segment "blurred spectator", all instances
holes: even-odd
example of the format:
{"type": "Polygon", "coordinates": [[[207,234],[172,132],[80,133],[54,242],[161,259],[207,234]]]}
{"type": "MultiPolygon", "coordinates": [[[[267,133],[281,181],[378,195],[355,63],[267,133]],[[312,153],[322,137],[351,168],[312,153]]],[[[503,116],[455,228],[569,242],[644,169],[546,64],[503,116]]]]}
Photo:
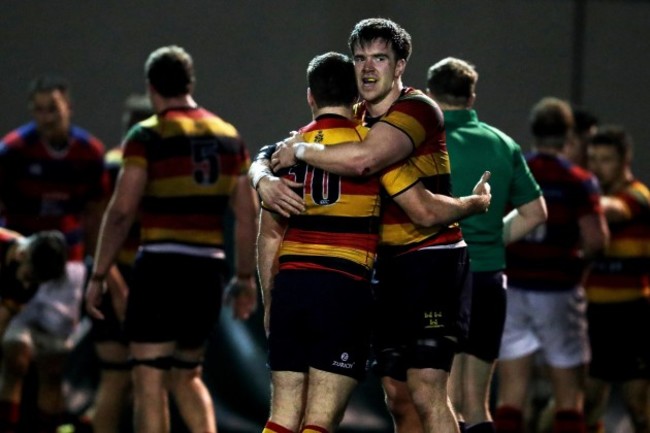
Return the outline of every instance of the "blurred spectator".
{"type": "Polygon", "coordinates": [[[19,405],[21,400],[23,381],[32,361],[36,361],[38,374],[37,417],[37,432],[52,432],[59,424],[67,419],[62,383],[64,365],[73,344],[73,335],[78,326],[85,273],[84,257],[85,251],[92,251],[108,191],[108,178],[103,165],[104,147],[99,140],[86,131],[70,123],[72,112],[67,82],[58,78],[43,76],[31,82],[28,98],[29,108],[34,120],[5,135],[0,144],[0,200],[4,207],[7,227],[28,236],[43,230],[59,230],[64,234],[68,247],[68,259],[65,278],[42,283],[36,294],[10,322],[2,341],[3,357],[0,390],[0,421],[6,431],[15,431],[20,420],[19,405]]]}
{"type": "Polygon", "coordinates": [[[582,281],[588,262],[605,248],[608,238],[608,230],[600,204],[600,195],[596,179],[586,171],[566,160],[561,154],[572,136],[573,116],[569,104],[557,98],[547,97],[538,102],[532,109],[530,124],[534,140],[534,152],[527,157],[528,165],[542,189],[548,208],[548,220],[520,241],[510,245],[507,250],[508,291],[506,320],[500,353],[498,399],[495,415],[495,424],[499,433],[520,433],[524,431],[523,411],[535,355],[539,351],[548,367],[556,407],[553,422],[553,432],[585,432],[583,409],[586,366],[590,359],[586,317],[586,303],[582,281]]]}
{"type": "Polygon", "coordinates": [[[611,241],[603,256],[597,259],[586,283],[588,306],[587,313],[592,354],[587,391],[587,420],[591,431],[599,431],[612,383],[621,383],[623,399],[636,433],[648,433],[650,417],[650,346],[645,339],[650,328],[650,192],[647,186],[635,178],[631,170],[632,154],[632,139],[622,127],[610,125],[601,127],[587,147],[589,169],[598,177],[603,191],[601,202],[611,233],[611,241]]]}

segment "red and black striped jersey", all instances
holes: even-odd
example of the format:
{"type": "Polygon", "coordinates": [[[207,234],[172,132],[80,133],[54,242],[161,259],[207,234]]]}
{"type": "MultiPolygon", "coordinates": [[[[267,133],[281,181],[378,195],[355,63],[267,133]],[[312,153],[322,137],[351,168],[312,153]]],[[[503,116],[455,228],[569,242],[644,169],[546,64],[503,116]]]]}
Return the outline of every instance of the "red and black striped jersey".
{"type": "MultiPolygon", "coordinates": [[[[409,188],[420,180],[431,193],[451,196],[450,166],[446,143],[443,114],[436,103],[420,91],[409,87],[404,89],[400,96],[382,117],[374,119],[367,119],[364,104],[358,104],[354,114],[365,123],[383,122],[391,125],[408,135],[412,142],[414,150],[410,157],[384,169],[381,174],[382,184],[390,197],[395,197],[409,188]]],[[[462,241],[462,236],[458,222],[447,226],[435,226],[428,228],[416,226],[402,209],[390,198],[384,202],[381,230],[381,251],[391,255],[414,251],[424,248],[453,244],[462,241]]]]}
{"type": "Polygon", "coordinates": [[[612,196],[621,200],[625,205],[628,217],[625,221],[609,223],[610,233],[610,243],[603,256],[596,259],[591,269],[586,284],[588,301],[605,303],[630,301],[645,297],[650,299],[650,192],[644,184],[637,180],[633,180],[622,190],[612,196]]]}
{"type": "MultiPolygon", "coordinates": [[[[301,162],[279,174],[304,184],[297,192],[305,200],[306,209],[304,213],[290,217],[279,253],[280,269],[318,269],[343,273],[355,279],[369,279],[374,263],[379,237],[380,197],[380,183],[377,176],[363,177],[339,176],[301,162]]],[[[360,142],[365,136],[368,130],[356,122],[337,115],[324,115],[299,130],[305,141],[331,145],[346,142],[360,142]]]]}
{"type": "Polygon", "coordinates": [[[68,260],[82,260],[84,255],[82,216],[88,202],[106,198],[109,192],[109,183],[108,176],[104,168],[104,147],[101,141],[79,127],[71,126],[69,130],[67,147],[60,151],[55,151],[42,140],[37,130],[35,122],[31,122],[9,133],[0,141],[0,199],[4,206],[7,227],[27,236],[42,230],[59,230],[64,234],[69,247],[68,260]]]}
{"type": "Polygon", "coordinates": [[[542,153],[533,153],[527,156],[527,163],[534,177],[542,189],[548,211],[548,220],[519,241],[507,246],[507,271],[509,283],[516,287],[533,290],[550,291],[569,290],[579,285],[583,278],[586,264],[581,255],[581,238],[579,224],[580,218],[589,214],[603,213],[600,204],[600,190],[596,179],[592,174],[561,157],[542,153]]]}
{"type": "Polygon", "coordinates": [[[130,129],[122,146],[125,165],[136,164],[146,169],[148,178],[140,209],[141,245],[163,244],[181,252],[190,249],[208,254],[224,251],[224,224],[230,199],[239,177],[246,174],[250,165],[250,155],[236,128],[216,115],[202,108],[184,107],[168,109],[141,122],[130,129]]]}

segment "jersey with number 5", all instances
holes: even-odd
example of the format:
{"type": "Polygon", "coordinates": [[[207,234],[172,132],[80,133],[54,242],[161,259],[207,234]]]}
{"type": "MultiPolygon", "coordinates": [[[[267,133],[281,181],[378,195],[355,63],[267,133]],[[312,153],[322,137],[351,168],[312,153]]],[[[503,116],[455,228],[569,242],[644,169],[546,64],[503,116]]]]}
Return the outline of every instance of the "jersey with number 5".
{"type": "Polygon", "coordinates": [[[239,176],[246,174],[250,165],[250,156],[235,127],[204,108],[170,108],[135,125],[128,133],[123,144],[124,165],[137,164],[147,169],[147,186],[141,202],[141,241],[142,245],[169,244],[185,247],[205,247],[223,249],[224,239],[224,220],[230,197],[234,190],[239,176]]]}

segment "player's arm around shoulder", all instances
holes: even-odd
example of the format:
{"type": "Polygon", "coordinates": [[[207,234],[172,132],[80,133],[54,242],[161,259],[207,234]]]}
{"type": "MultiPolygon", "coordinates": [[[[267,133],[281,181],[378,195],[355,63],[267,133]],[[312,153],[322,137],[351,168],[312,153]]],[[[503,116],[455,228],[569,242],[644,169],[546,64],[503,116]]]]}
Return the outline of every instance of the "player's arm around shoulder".
{"type": "Polygon", "coordinates": [[[292,188],[300,187],[302,184],[275,175],[271,168],[271,156],[277,147],[277,144],[263,146],[259,152],[248,171],[248,177],[253,187],[266,207],[286,217],[299,214],[304,211],[304,204],[300,196],[293,191],[292,188]]]}
{"type": "Polygon", "coordinates": [[[405,211],[414,224],[424,227],[431,227],[437,225],[447,225],[458,221],[475,214],[487,212],[491,201],[491,188],[489,184],[490,172],[485,172],[474,187],[472,195],[457,198],[431,192],[425,188],[421,180],[393,198],[398,205],[405,211]]]}

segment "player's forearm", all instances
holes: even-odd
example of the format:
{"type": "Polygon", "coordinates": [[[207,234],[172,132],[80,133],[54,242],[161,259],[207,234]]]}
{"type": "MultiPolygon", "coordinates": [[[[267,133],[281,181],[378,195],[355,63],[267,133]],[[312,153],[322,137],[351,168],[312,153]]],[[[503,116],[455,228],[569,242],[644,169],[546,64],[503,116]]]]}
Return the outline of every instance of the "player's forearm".
{"type": "Polygon", "coordinates": [[[541,195],[539,198],[514,209],[503,218],[503,228],[502,237],[505,245],[515,242],[521,239],[541,224],[545,222],[547,218],[547,213],[546,204],[544,199],[541,195]]]}
{"type": "Polygon", "coordinates": [[[278,231],[273,220],[273,216],[267,211],[262,211],[259,233],[257,239],[257,269],[262,291],[263,301],[265,305],[270,300],[270,296],[274,275],[276,274],[278,265],[277,256],[282,239],[281,235],[278,231]]]}
{"type": "Polygon", "coordinates": [[[614,197],[602,196],[600,200],[601,206],[603,210],[605,216],[608,222],[619,222],[628,221],[631,217],[631,213],[629,208],[621,199],[614,197]]]}
{"type": "Polygon", "coordinates": [[[107,199],[102,199],[89,202],[84,210],[83,216],[84,238],[84,246],[87,255],[94,254],[97,247],[99,232],[102,222],[104,213],[107,207],[108,202],[107,199]]]}
{"type": "Polygon", "coordinates": [[[344,143],[333,146],[326,146],[316,143],[298,143],[294,145],[294,150],[296,159],[301,160],[311,165],[322,169],[329,172],[343,176],[365,176],[375,173],[382,168],[373,163],[373,158],[368,155],[362,144],[351,142],[349,143],[344,143]]]}
{"type": "Polygon", "coordinates": [[[266,176],[272,176],[273,174],[271,167],[271,157],[277,146],[277,144],[270,144],[262,147],[259,151],[252,163],[248,173],[248,177],[251,184],[254,189],[257,189],[257,185],[262,178],[266,176]]]}
{"type": "Polygon", "coordinates": [[[578,221],[582,243],[582,252],[585,259],[590,260],[600,255],[607,247],[609,243],[610,234],[608,226],[604,216],[599,213],[593,213],[581,217],[578,221]]]}
{"type": "Polygon", "coordinates": [[[255,218],[247,218],[247,221],[242,221],[237,224],[235,237],[237,249],[236,250],[236,275],[240,277],[248,277],[254,275],[256,269],[255,256],[255,234],[256,230],[255,225],[255,218]]]}
{"type": "Polygon", "coordinates": [[[480,195],[475,194],[458,198],[441,195],[434,195],[439,202],[437,219],[439,220],[438,224],[450,224],[456,222],[473,215],[486,212],[489,205],[489,201],[487,197],[480,195]]]}
{"type": "Polygon", "coordinates": [[[447,225],[458,221],[476,213],[485,212],[489,203],[489,198],[479,195],[474,195],[458,198],[448,196],[439,194],[434,194],[419,185],[415,185],[410,189],[399,195],[393,198],[396,202],[407,214],[414,224],[423,227],[431,227],[437,225],[447,225]]]}
{"type": "Polygon", "coordinates": [[[270,166],[270,159],[256,159],[251,165],[248,172],[248,177],[251,185],[255,190],[261,179],[267,176],[274,176],[270,166]]]}
{"type": "Polygon", "coordinates": [[[134,218],[133,215],[126,214],[109,207],[103,218],[93,262],[93,278],[98,279],[102,279],[106,278],[117,254],[127,236],[134,218]]]}
{"type": "Polygon", "coordinates": [[[236,275],[245,278],[254,275],[256,266],[255,259],[255,246],[257,227],[257,216],[259,211],[259,207],[254,190],[247,184],[246,180],[243,176],[238,180],[238,184],[234,194],[233,208],[235,216],[236,275]]]}

